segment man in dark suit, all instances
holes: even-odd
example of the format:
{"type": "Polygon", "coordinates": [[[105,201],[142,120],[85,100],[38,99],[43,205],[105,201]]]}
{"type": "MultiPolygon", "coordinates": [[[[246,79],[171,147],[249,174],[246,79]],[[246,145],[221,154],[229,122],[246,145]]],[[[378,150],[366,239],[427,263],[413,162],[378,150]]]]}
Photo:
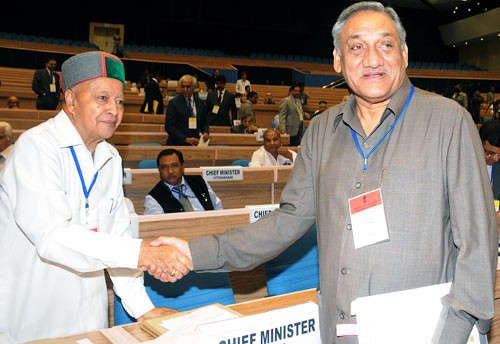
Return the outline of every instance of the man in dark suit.
{"type": "Polygon", "coordinates": [[[204,103],[199,97],[194,97],[193,95],[196,79],[191,75],[186,74],[180,78],[179,82],[181,94],[169,101],[167,107],[165,123],[165,129],[168,134],[166,145],[190,145],[195,146],[199,144],[200,134],[205,142],[209,137],[209,130],[204,103]]]}
{"type": "Polygon", "coordinates": [[[160,180],[145,197],[144,204],[144,215],[193,211],[217,210],[222,209],[222,202],[202,176],[184,174],[184,160],[182,152],[178,150],[170,148],[161,151],[157,158],[157,163],[160,176],[160,180]]]}
{"type": "Polygon", "coordinates": [[[500,129],[500,119],[487,121],[484,125],[482,125],[479,131],[480,137],[482,142],[489,175],[493,191],[494,200],[500,200],[500,129]]]}
{"type": "Polygon", "coordinates": [[[216,77],[216,90],[208,93],[206,103],[208,123],[211,126],[232,126],[233,121],[237,119],[237,109],[234,94],[225,89],[226,82],[226,78],[223,74],[216,77]]]}
{"type": "Polygon", "coordinates": [[[45,68],[36,70],[32,81],[32,89],[37,95],[36,108],[40,110],[56,110],[58,105],[61,91],[59,74],[55,72],[57,65],[56,59],[50,58],[46,60],[45,68]]]}
{"type": "Polygon", "coordinates": [[[159,82],[162,80],[158,72],[154,72],[153,76],[147,84],[145,88],[145,99],[140,111],[141,113],[158,114],[163,114],[164,110],[163,97],[160,87],[159,82]]]}
{"type": "Polygon", "coordinates": [[[213,70],[213,74],[208,77],[206,81],[207,91],[207,92],[214,91],[216,88],[215,82],[218,75],[220,75],[220,71],[217,67],[213,70]]]}

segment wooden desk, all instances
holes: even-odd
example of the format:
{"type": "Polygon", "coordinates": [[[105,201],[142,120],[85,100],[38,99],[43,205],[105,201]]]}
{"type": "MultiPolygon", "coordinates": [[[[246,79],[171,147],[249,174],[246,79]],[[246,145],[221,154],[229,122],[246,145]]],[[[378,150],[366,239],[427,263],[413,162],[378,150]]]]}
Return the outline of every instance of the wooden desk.
{"type": "MultiPolygon", "coordinates": [[[[278,296],[264,298],[241,303],[238,303],[228,306],[243,315],[249,315],[256,314],[276,309],[300,304],[305,302],[312,301],[317,303],[316,292],[315,288],[278,296]]],[[[126,336],[130,339],[138,342],[142,342],[155,339],[145,331],[141,329],[140,324],[134,322],[134,324],[118,326],[108,329],[103,329],[99,331],[88,332],[61,338],[58,339],[67,341],[63,343],[72,343],[86,338],[95,344],[110,344],[114,343],[121,344],[119,340],[113,339],[117,333],[126,336]]],[[[29,342],[33,344],[37,342],[29,342]]],[[[57,341],[52,342],[57,344],[57,341]]]]}

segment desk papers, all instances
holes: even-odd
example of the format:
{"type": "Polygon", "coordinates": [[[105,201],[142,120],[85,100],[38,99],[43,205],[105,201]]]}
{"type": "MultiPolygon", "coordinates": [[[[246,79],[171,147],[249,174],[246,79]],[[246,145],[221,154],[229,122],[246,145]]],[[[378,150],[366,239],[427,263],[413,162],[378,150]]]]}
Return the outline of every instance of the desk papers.
{"type": "Polygon", "coordinates": [[[172,314],[144,321],[141,325],[141,327],[155,337],[161,336],[170,337],[194,331],[198,325],[208,323],[235,318],[240,316],[240,314],[221,304],[214,304],[187,311],[172,314]]]}

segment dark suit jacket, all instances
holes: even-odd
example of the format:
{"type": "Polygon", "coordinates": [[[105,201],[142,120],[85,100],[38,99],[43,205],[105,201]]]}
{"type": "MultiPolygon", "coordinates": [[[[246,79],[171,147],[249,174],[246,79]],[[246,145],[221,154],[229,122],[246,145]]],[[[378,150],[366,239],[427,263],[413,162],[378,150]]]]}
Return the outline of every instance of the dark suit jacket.
{"type": "Polygon", "coordinates": [[[49,74],[47,69],[43,68],[35,71],[34,76],[32,82],[32,89],[37,95],[37,100],[36,105],[37,109],[50,110],[55,110],[58,105],[61,92],[60,80],[60,76],[57,72],[53,72],[56,88],[56,92],[50,92],[50,84],[52,83],[52,79],[49,74]]]}
{"type": "Polygon", "coordinates": [[[500,163],[498,163],[493,165],[493,179],[492,177],[493,183],[492,188],[493,192],[493,195],[495,200],[500,200],[500,163]]]}
{"type": "Polygon", "coordinates": [[[223,96],[221,104],[219,104],[218,97],[218,91],[213,91],[208,93],[207,97],[206,104],[208,123],[211,126],[232,126],[233,120],[237,120],[237,111],[234,94],[230,92],[226,89],[223,96]],[[212,112],[214,105],[219,105],[219,109],[217,115],[212,112]]]}
{"type": "Polygon", "coordinates": [[[163,114],[164,111],[163,98],[159,84],[155,81],[151,79],[151,81],[146,85],[145,90],[145,99],[140,111],[144,113],[145,107],[147,103],[148,109],[147,113],[163,114]],[[156,112],[154,110],[154,100],[158,101],[158,106],[156,112]]]}
{"type": "Polygon", "coordinates": [[[196,108],[197,129],[189,129],[189,110],[187,104],[186,99],[183,95],[179,95],[168,102],[166,113],[165,125],[165,129],[168,134],[166,145],[189,145],[184,141],[188,137],[199,137],[199,133],[208,133],[209,129],[207,121],[205,107],[203,102],[198,96],[193,96],[196,108]]]}

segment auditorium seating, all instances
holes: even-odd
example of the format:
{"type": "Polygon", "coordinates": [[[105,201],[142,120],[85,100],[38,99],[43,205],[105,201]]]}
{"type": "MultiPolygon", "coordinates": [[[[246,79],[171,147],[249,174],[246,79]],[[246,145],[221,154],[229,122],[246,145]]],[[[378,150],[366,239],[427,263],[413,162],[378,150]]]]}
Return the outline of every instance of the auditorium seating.
{"type": "Polygon", "coordinates": [[[316,225],[313,225],[306,234],[277,257],[265,263],[264,267],[268,292],[268,296],[273,296],[311,288],[317,288],[319,284],[319,273],[316,225]]]}
{"type": "MultiPolygon", "coordinates": [[[[221,200],[224,209],[229,209],[242,208],[247,205],[262,204],[271,204],[278,201],[283,187],[288,179],[289,173],[291,166],[275,166],[271,167],[243,167],[243,180],[210,181],[210,185],[221,200]]],[[[144,198],[147,194],[159,180],[159,174],[156,168],[148,169],[131,169],[132,183],[124,186],[124,193],[132,202],[137,214],[143,214],[144,210],[144,198]]],[[[185,175],[202,175],[202,168],[185,168],[185,175]]]]}
{"type": "Polygon", "coordinates": [[[233,166],[237,166],[248,167],[249,163],[250,163],[250,159],[236,159],[230,164],[233,166]]]}

